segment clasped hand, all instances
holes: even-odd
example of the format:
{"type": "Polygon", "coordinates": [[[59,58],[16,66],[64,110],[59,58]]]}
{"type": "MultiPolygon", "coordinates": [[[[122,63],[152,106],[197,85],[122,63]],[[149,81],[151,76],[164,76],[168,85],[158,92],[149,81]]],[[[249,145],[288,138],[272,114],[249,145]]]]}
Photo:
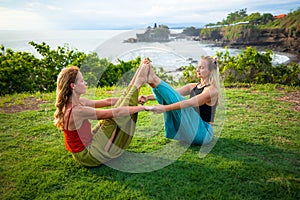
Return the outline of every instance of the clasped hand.
{"type": "Polygon", "coordinates": [[[142,105],[144,105],[148,100],[147,96],[142,95],[138,97],[138,103],[142,105]]]}
{"type": "Polygon", "coordinates": [[[146,106],[144,107],[146,111],[150,111],[156,114],[159,114],[165,112],[164,105],[157,105],[155,106],[146,106]]]}
{"type": "MultiPolygon", "coordinates": [[[[146,106],[144,107],[146,111],[150,111],[156,114],[161,114],[159,113],[165,112],[164,105],[158,105],[154,106],[146,106]]],[[[148,100],[147,96],[142,95],[138,97],[138,100],[139,104],[144,105],[148,100]]]]}

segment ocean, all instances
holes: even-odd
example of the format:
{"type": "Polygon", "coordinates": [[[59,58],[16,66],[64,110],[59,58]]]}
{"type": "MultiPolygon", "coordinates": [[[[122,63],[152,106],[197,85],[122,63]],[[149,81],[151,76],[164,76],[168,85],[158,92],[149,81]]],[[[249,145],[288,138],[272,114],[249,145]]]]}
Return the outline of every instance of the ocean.
{"type": "Polygon", "coordinates": [[[128,30],[63,30],[59,31],[0,31],[0,44],[4,45],[6,48],[10,48],[15,51],[24,51],[31,52],[35,54],[37,53],[32,46],[27,43],[33,41],[37,43],[45,42],[53,48],[57,48],[57,46],[62,46],[67,43],[71,48],[75,48],[86,53],[93,51],[102,43],[110,38],[128,30]]]}
{"type": "MultiPolygon", "coordinates": [[[[136,33],[143,33],[145,30],[64,30],[60,31],[0,31],[0,44],[15,51],[21,51],[30,52],[39,57],[39,55],[32,46],[27,43],[33,41],[36,43],[44,42],[54,49],[67,43],[70,48],[87,53],[95,52],[102,58],[106,58],[115,63],[120,59],[125,61],[128,60],[133,59],[137,56],[146,57],[150,57],[155,67],[162,67],[169,72],[173,72],[182,65],[187,65],[191,63],[196,63],[202,56],[209,55],[215,55],[217,51],[225,51],[225,49],[221,47],[215,47],[211,44],[205,44],[195,41],[183,39],[174,40],[170,42],[162,43],[125,43],[124,40],[136,37],[136,33]]],[[[285,55],[275,53],[273,57],[273,64],[278,64],[287,62],[290,58],[285,55]]],[[[229,49],[230,55],[236,55],[242,51],[238,49],[229,49]]],[[[178,33],[182,32],[182,29],[171,29],[171,33],[178,33]]]]}

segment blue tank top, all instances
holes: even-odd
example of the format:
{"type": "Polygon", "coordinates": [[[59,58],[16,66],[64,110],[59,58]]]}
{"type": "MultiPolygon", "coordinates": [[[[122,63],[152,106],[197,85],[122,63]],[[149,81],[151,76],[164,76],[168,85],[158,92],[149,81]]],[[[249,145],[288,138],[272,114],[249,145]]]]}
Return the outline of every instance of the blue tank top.
{"type": "MultiPolygon", "coordinates": [[[[202,105],[198,107],[194,107],[195,111],[199,114],[203,121],[208,122],[214,122],[214,119],[216,110],[217,102],[215,105],[211,106],[210,106],[206,104],[202,105]]],[[[198,84],[191,90],[190,94],[190,98],[191,98],[197,95],[202,93],[205,87],[209,86],[210,85],[206,85],[200,88],[198,88],[198,84]]]]}

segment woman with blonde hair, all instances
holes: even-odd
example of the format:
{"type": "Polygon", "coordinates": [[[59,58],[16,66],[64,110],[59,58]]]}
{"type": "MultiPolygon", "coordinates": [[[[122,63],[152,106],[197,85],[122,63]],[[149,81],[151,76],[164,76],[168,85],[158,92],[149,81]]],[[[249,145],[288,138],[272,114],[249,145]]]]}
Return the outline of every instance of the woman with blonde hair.
{"type": "Polygon", "coordinates": [[[130,143],[135,130],[135,124],[137,120],[137,112],[145,110],[145,106],[137,106],[138,100],[138,93],[140,88],[147,80],[147,76],[149,72],[149,66],[142,64],[138,69],[124,94],[119,98],[109,98],[101,100],[91,100],[81,97],[86,91],[86,83],[84,80],[79,68],[75,66],[68,67],[63,69],[58,76],[57,82],[56,101],[55,105],[56,109],[54,116],[55,118],[54,122],[56,126],[64,132],[64,138],[66,149],[72,153],[73,157],[79,164],[90,167],[98,166],[112,159],[120,156],[130,143]],[[101,120],[92,131],[90,120],[101,120]],[[104,109],[96,109],[112,106],[112,108],[104,109]]]}
{"type": "MultiPolygon", "coordinates": [[[[151,87],[154,94],[139,97],[139,101],[142,105],[149,100],[153,100],[156,99],[160,105],[147,108],[147,110],[153,111],[155,113],[164,113],[165,137],[168,138],[180,140],[192,144],[207,144],[213,139],[213,130],[212,126],[219,98],[220,84],[217,63],[217,59],[207,56],[202,58],[197,67],[197,75],[200,80],[198,83],[190,83],[176,90],[175,90],[169,85],[160,79],[154,72],[152,68],[150,68],[150,72],[148,78],[148,82],[151,87]],[[188,94],[191,98],[185,98],[188,94]]],[[[150,65],[150,61],[146,62],[150,65]]]]}

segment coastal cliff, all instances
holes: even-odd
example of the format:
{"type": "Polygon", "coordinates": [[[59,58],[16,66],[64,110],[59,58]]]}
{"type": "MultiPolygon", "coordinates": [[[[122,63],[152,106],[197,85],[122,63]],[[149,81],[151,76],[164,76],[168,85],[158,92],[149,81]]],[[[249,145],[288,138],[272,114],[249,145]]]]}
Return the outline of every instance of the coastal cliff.
{"type": "Polygon", "coordinates": [[[246,14],[246,8],[233,13],[228,14],[227,18],[214,24],[208,24],[200,30],[200,34],[193,39],[205,42],[213,42],[219,46],[226,46],[234,48],[249,46],[253,46],[262,49],[269,49],[274,51],[292,54],[296,56],[299,61],[300,59],[300,23],[299,19],[300,15],[300,7],[294,11],[287,14],[282,14],[275,16],[269,13],[262,14],[258,13],[246,14]]]}
{"type": "Polygon", "coordinates": [[[270,49],[274,51],[289,53],[294,54],[300,56],[300,31],[298,30],[278,28],[268,29],[243,28],[240,27],[234,27],[229,30],[224,28],[220,28],[208,31],[207,32],[203,31],[202,32],[199,37],[195,38],[195,40],[205,41],[209,42],[213,42],[217,45],[224,46],[237,47],[242,46],[254,46],[266,48],[270,49]],[[233,36],[229,36],[230,33],[233,36]]]}

